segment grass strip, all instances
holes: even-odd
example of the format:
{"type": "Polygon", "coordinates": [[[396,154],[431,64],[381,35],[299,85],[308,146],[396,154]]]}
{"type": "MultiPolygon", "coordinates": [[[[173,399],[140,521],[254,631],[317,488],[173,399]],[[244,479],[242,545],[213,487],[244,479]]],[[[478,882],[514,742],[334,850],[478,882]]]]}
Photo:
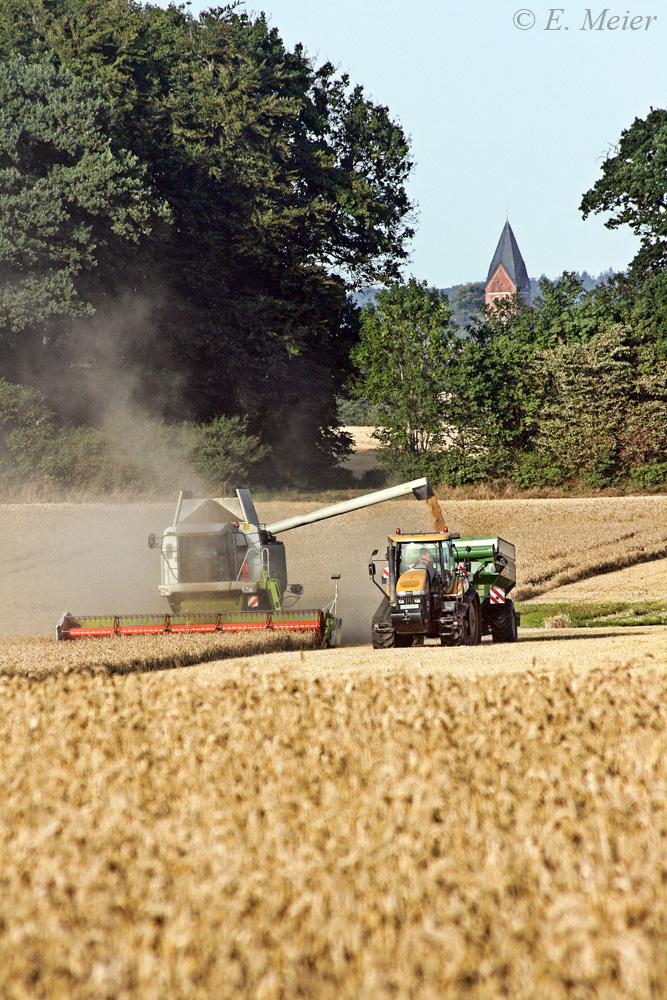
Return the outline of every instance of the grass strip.
{"type": "Polygon", "coordinates": [[[570,620],[570,627],[632,626],[667,625],[667,603],[663,601],[616,602],[544,603],[517,604],[516,608],[521,614],[521,623],[523,627],[535,628],[544,627],[545,619],[558,615],[567,616],[570,620]]]}

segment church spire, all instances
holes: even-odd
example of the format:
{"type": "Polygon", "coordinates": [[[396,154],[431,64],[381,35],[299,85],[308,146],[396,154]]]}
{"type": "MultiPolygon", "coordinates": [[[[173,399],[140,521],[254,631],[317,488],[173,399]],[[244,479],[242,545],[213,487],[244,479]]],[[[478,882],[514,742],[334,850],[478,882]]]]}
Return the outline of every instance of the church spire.
{"type": "Polygon", "coordinates": [[[512,229],[507,218],[490,266],[487,278],[485,300],[487,305],[493,304],[498,298],[512,297],[518,290],[526,303],[530,306],[530,282],[525,264],[512,229]]]}

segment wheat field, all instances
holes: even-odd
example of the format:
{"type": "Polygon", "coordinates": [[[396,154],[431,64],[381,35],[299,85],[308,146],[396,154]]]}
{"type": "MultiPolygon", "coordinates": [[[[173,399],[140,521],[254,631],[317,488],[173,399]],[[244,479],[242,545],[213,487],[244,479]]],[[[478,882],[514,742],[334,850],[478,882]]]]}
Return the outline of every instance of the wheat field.
{"type": "Polygon", "coordinates": [[[519,643],[529,664],[507,673],[498,646],[456,651],[426,648],[412,662],[405,651],[288,652],[174,670],[118,674],[103,670],[0,678],[0,754],[4,781],[0,817],[0,994],[9,998],[340,998],[653,997],[665,995],[667,980],[667,776],[666,659],[647,628],[633,660],[580,670],[534,654],[544,643],[519,643]]]}
{"type": "MultiPolygon", "coordinates": [[[[667,628],[526,630],[512,647],[485,642],[479,648],[372,651],[367,645],[317,652],[286,636],[154,637],[61,643],[25,632],[78,594],[74,612],[128,610],[154,587],[150,560],[118,572],[135,532],[160,525],[161,509],[83,508],[0,509],[5,560],[0,676],[0,996],[20,1000],[151,1000],[200,998],[430,1000],[653,998],[667,996],[667,628]]],[[[517,544],[520,586],[554,591],[581,570],[593,588],[622,548],[629,566],[612,574],[642,572],[645,589],[659,589],[667,510],[663,498],[631,498],[586,506],[587,501],[460,502],[442,505],[450,525],[463,533],[500,534],[517,544]]],[[[369,548],[398,523],[419,527],[424,507],[409,503],[357,514],[348,533],[332,521],[285,538],[289,560],[315,592],[329,569],[344,567],[346,614],[363,640],[374,592],[362,576],[369,548]]]]}

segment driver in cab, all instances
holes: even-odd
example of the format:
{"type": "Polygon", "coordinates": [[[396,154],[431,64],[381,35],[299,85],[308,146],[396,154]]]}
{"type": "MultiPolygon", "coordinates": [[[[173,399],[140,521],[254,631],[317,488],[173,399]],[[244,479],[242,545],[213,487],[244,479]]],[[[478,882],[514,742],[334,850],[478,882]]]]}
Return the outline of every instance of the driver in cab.
{"type": "Polygon", "coordinates": [[[426,548],[422,548],[419,558],[415,564],[415,568],[422,568],[427,570],[430,576],[432,576],[435,570],[434,562],[430,554],[426,548]]]}
{"type": "Polygon", "coordinates": [[[433,579],[436,569],[433,558],[427,547],[423,546],[415,546],[413,550],[407,553],[406,565],[406,569],[424,569],[428,572],[429,579],[433,579]]]}

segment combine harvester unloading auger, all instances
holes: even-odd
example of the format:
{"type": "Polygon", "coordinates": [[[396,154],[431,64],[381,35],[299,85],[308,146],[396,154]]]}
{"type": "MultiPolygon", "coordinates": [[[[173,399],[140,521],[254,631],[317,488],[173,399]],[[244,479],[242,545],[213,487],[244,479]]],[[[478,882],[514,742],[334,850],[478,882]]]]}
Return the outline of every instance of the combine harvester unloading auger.
{"type": "Polygon", "coordinates": [[[57,639],[67,640],[91,637],[254,631],[313,632],[320,646],[339,646],[343,624],[337,614],[338,574],[331,578],[336,581],[334,601],[322,609],[293,609],[290,605],[304,593],[302,585],[288,584],[285,547],[276,534],[411,494],[421,501],[435,497],[426,477],[267,525],[260,524],[249,489],[237,489],[235,498],[197,499],[184,490],[179,496],[173,523],[160,537],[149,535],[149,547],[161,551],[161,581],[157,593],[168,600],[170,613],[160,614],[80,616],[65,612],[57,625],[57,639]]]}

